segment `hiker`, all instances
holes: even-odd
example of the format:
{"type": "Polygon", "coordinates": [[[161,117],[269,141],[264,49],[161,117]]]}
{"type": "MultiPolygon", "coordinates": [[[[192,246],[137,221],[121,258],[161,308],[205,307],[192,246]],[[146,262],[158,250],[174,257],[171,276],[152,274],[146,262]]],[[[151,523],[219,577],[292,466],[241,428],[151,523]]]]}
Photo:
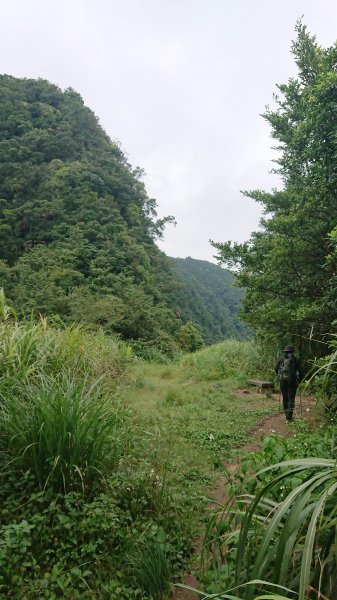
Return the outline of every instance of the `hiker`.
{"type": "Polygon", "coordinates": [[[275,371],[279,377],[280,383],[280,389],[282,394],[284,411],[287,422],[293,422],[293,414],[295,403],[296,390],[301,377],[301,372],[300,361],[294,354],[294,347],[291,345],[287,345],[284,349],[284,355],[278,360],[275,371]]]}

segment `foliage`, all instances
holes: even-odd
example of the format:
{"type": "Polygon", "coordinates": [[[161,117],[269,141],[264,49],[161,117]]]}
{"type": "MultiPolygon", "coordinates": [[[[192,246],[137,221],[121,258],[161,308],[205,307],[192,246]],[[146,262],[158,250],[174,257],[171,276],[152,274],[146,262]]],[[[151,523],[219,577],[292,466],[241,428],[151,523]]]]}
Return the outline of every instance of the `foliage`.
{"type": "Polygon", "coordinates": [[[327,414],[334,420],[336,416],[337,404],[337,341],[335,335],[330,341],[328,346],[330,353],[320,359],[312,361],[311,370],[308,377],[306,385],[310,390],[314,392],[318,401],[325,412],[327,414]]]}
{"type": "Polygon", "coordinates": [[[60,328],[50,327],[45,320],[21,324],[13,320],[9,309],[4,305],[8,318],[0,324],[0,463],[0,595],[14,599],[98,597],[115,600],[136,598],[150,600],[146,581],[141,578],[149,561],[129,560],[131,550],[137,547],[149,550],[149,560],[153,549],[157,547],[157,583],[161,598],[164,590],[168,589],[171,577],[179,570],[191,550],[192,524],[191,503],[179,488],[166,486],[166,463],[162,464],[157,447],[149,445],[147,436],[130,409],[116,394],[123,381],[128,364],[138,365],[130,348],[125,344],[100,332],[92,333],[79,326],[60,328]]]}
{"type": "Polygon", "coordinates": [[[290,588],[299,598],[334,597],[335,591],[334,566],[336,561],[334,542],[335,531],[336,479],[335,453],[336,449],[336,426],[332,425],[328,430],[298,433],[292,438],[265,438],[262,452],[243,457],[242,468],[232,479],[230,499],[221,514],[210,520],[206,546],[213,555],[211,571],[204,574],[210,591],[218,591],[253,580],[261,580],[243,589],[239,598],[251,599],[269,583],[290,588]]]}
{"type": "Polygon", "coordinates": [[[171,577],[171,570],[167,554],[165,541],[161,541],[157,540],[151,540],[144,543],[134,551],[133,555],[130,559],[137,582],[141,589],[148,593],[152,600],[161,600],[164,594],[169,591],[169,584],[171,577]]]}
{"type": "Polygon", "coordinates": [[[117,378],[122,375],[128,362],[132,362],[132,351],[127,345],[116,338],[106,336],[103,332],[91,333],[81,326],[67,326],[62,329],[50,326],[46,320],[41,319],[37,322],[21,323],[17,322],[0,324],[0,374],[2,387],[15,386],[18,382],[31,383],[39,376],[46,375],[56,378],[66,369],[78,383],[91,379],[100,378],[110,389],[114,389],[117,378]]]}
{"type": "Polygon", "coordinates": [[[297,38],[291,48],[298,70],[298,76],[287,83],[278,86],[280,94],[274,97],[277,106],[274,111],[268,107],[264,115],[271,127],[273,138],[277,140],[280,154],[276,162],[283,184],[283,189],[266,192],[259,190],[245,193],[263,206],[265,216],[261,222],[261,229],[253,234],[248,242],[241,244],[231,242],[213,244],[218,250],[221,262],[236,268],[238,284],[247,289],[244,304],[245,320],[266,339],[277,338],[281,344],[293,340],[305,356],[309,351],[316,355],[324,354],[324,347],[318,343],[330,329],[336,313],[336,222],[335,199],[336,175],[336,130],[335,109],[337,97],[336,45],[326,49],[321,48],[300,21],[296,26],[297,38]]]}
{"type": "Polygon", "coordinates": [[[69,327],[62,331],[49,328],[45,321],[21,325],[17,322],[0,324],[0,432],[1,468],[6,471],[29,472],[35,477],[40,489],[50,486],[57,491],[91,487],[95,479],[100,479],[118,464],[118,456],[124,443],[121,422],[125,417],[121,408],[111,395],[114,391],[117,375],[121,375],[127,363],[127,353],[121,343],[98,335],[96,339],[80,327],[69,327]]]}
{"type": "Polygon", "coordinates": [[[237,398],[232,391],[238,381],[193,382],[179,364],[162,365],[148,364],[136,357],[130,345],[100,331],[94,333],[80,325],[66,326],[55,319],[50,325],[46,319],[18,322],[3,301],[4,318],[0,324],[0,595],[15,600],[45,598],[106,598],[110,600],[147,600],[164,598],[174,578],[181,572],[193,550],[192,543],[200,526],[200,516],[208,501],[204,488],[211,485],[214,471],[246,438],[248,430],[264,415],[275,409],[269,401],[261,397],[261,406],[252,406],[247,417],[247,398],[237,398]]]}
{"type": "Polygon", "coordinates": [[[170,356],[179,351],[176,340],[180,338],[180,327],[191,320],[205,331],[208,343],[229,335],[241,335],[243,329],[236,321],[239,293],[233,291],[229,275],[214,265],[188,260],[188,271],[195,272],[186,291],[179,275],[180,263],[168,258],[158,248],[154,240],[162,235],[165,224],[174,221],[172,217],[157,219],[156,202],[147,195],[142,178],[143,170],[131,166],[119,145],[111,141],[100,126],[96,117],[84,104],[79,94],[70,89],[64,91],[44,80],[19,79],[3,74],[0,79],[0,283],[19,316],[36,313],[46,316],[57,315],[65,322],[82,321],[94,329],[102,327],[106,332],[118,334],[124,339],[143,342],[146,347],[170,356]]]}
{"type": "Polygon", "coordinates": [[[58,491],[67,491],[80,488],[84,490],[88,487],[93,488],[95,482],[115,469],[118,464],[120,453],[124,445],[121,409],[101,392],[99,380],[88,383],[77,384],[64,372],[57,379],[44,377],[30,385],[26,384],[24,389],[7,387],[0,395],[1,402],[0,421],[1,439],[0,443],[2,468],[24,472],[28,471],[34,475],[41,489],[49,486],[58,491]]]}
{"type": "Polygon", "coordinates": [[[177,310],[184,321],[191,321],[199,325],[202,335],[207,345],[221,341],[225,338],[245,338],[249,335],[246,327],[238,318],[238,314],[241,307],[242,291],[234,286],[234,276],[228,271],[216,265],[206,261],[196,260],[189,257],[184,259],[178,258],[170,258],[171,265],[174,273],[180,281],[180,285],[174,293],[172,306],[177,310]]]}
{"type": "Polygon", "coordinates": [[[273,365],[267,351],[263,347],[253,342],[230,339],[223,342],[201,350],[197,353],[184,356],[181,360],[181,365],[185,372],[199,380],[208,380],[230,378],[244,379],[250,376],[267,376],[270,378],[273,371],[273,365]]]}
{"type": "Polygon", "coordinates": [[[166,222],[172,221],[172,217],[156,220],[156,202],[148,197],[142,180],[142,171],[131,167],[120,147],[111,141],[100,126],[96,117],[84,104],[79,94],[70,89],[63,91],[44,80],[19,79],[3,74],[0,78],[0,199],[0,282],[18,313],[29,314],[32,310],[43,315],[59,315],[67,322],[82,320],[94,328],[103,327],[106,331],[117,333],[127,339],[161,340],[162,333],[173,340],[173,329],[180,324],[172,309],[168,309],[166,295],[176,286],[167,257],[156,246],[155,239],[161,235],[166,222]]]}
{"type": "Polygon", "coordinates": [[[188,322],[181,326],[176,335],[176,338],[181,349],[185,352],[194,352],[200,349],[203,345],[203,339],[201,333],[200,328],[195,326],[192,322],[188,322]]]}
{"type": "MultiPolygon", "coordinates": [[[[150,600],[150,596],[138,578],[138,570],[128,557],[135,543],[150,547],[159,544],[163,534],[161,513],[151,504],[151,489],[145,481],[139,488],[132,513],[125,501],[130,495],[127,485],[117,477],[112,477],[101,491],[93,496],[85,496],[77,491],[58,495],[49,488],[38,492],[32,490],[32,482],[27,475],[19,481],[12,476],[7,478],[1,475],[0,590],[5,597],[35,599],[43,597],[52,599],[61,596],[65,598],[108,598],[113,600],[135,598],[150,600]]],[[[172,544],[168,552],[171,559],[175,558],[175,550],[172,544]]],[[[163,579],[162,585],[168,586],[170,578],[169,572],[163,579]]],[[[132,487],[132,478],[127,484],[132,487]]]]}

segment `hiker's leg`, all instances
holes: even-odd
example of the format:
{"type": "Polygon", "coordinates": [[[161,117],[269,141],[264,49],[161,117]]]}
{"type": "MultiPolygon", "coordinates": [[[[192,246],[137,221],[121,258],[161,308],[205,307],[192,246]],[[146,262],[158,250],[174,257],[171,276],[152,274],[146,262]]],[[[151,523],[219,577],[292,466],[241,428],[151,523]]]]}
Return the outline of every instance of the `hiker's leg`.
{"type": "Polygon", "coordinates": [[[287,382],[285,382],[281,381],[280,384],[281,394],[282,392],[283,407],[285,416],[287,417],[288,407],[288,386],[287,382]]]}
{"type": "Polygon", "coordinates": [[[290,384],[288,387],[288,409],[287,414],[286,416],[288,421],[291,421],[293,418],[293,414],[295,403],[295,399],[297,387],[296,385],[290,384]]]}

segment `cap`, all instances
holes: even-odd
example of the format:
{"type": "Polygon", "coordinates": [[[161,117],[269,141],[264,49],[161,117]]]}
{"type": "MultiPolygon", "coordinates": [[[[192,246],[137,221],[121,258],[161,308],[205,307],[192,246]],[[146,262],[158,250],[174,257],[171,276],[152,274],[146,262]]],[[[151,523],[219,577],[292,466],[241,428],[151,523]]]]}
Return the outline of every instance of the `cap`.
{"type": "Polygon", "coordinates": [[[286,347],[285,345],[284,352],[294,352],[294,347],[291,345],[287,345],[286,347]]]}

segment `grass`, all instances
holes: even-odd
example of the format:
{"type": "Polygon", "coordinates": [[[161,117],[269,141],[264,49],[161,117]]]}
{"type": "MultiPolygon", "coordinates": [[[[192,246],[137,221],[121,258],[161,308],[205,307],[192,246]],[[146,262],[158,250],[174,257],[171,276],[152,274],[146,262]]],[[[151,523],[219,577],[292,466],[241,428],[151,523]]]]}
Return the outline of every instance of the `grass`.
{"type": "MultiPolygon", "coordinates": [[[[274,401],[262,395],[251,400],[248,396],[240,397],[234,393],[241,380],[233,379],[200,382],[191,378],[180,364],[171,365],[170,370],[165,366],[143,363],[142,368],[142,388],[135,388],[132,383],[120,390],[121,398],[128,404],[135,415],[138,440],[147,439],[146,444],[162,456],[157,462],[165,462],[168,453],[172,464],[169,475],[170,480],[179,479],[186,482],[200,478],[201,486],[193,482],[195,493],[205,496],[205,481],[211,482],[215,476],[215,469],[220,468],[232,455],[233,450],[246,442],[251,428],[265,416],[274,412],[277,408],[274,401]]],[[[131,372],[130,383],[134,379],[131,372]]]]}
{"type": "Polygon", "coordinates": [[[181,361],[181,366],[187,376],[199,381],[204,381],[219,380],[231,378],[241,379],[253,376],[262,378],[267,376],[269,378],[274,375],[273,360],[264,349],[254,342],[250,341],[241,342],[237,340],[231,339],[204,349],[198,352],[184,356],[181,361]]]}
{"type": "Polygon", "coordinates": [[[1,378],[0,395],[0,465],[3,470],[29,471],[35,477],[40,490],[51,484],[56,491],[65,491],[93,484],[94,480],[107,475],[117,464],[124,431],[121,422],[120,407],[115,399],[115,390],[127,363],[128,350],[117,341],[99,334],[95,337],[79,326],[67,327],[63,331],[49,328],[46,322],[42,320],[36,323],[24,324],[5,322],[0,325],[0,374],[1,378]]]}
{"type": "Polygon", "coordinates": [[[88,385],[86,382],[78,383],[69,378],[68,373],[61,373],[57,379],[46,376],[26,386],[24,392],[13,397],[12,390],[0,394],[1,409],[0,418],[3,469],[13,468],[22,472],[29,470],[36,479],[41,490],[50,484],[56,491],[66,492],[74,489],[92,487],[96,479],[100,479],[117,466],[122,443],[120,408],[99,390],[99,380],[88,385]]]}
{"type": "Polygon", "coordinates": [[[169,584],[172,576],[171,566],[167,554],[164,543],[155,540],[151,540],[141,544],[134,552],[130,558],[130,562],[132,566],[132,571],[138,586],[142,589],[154,600],[160,600],[169,592],[170,586],[169,584]]]}
{"type": "MultiPolygon", "coordinates": [[[[211,380],[205,376],[200,379],[202,360],[209,368],[211,352],[202,351],[201,362],[190,356],[180,362],[167,364],[149,364],[136,358],[128,346],[101,333],[93,334],[78,326],[57,329],[50,327],[46,321],[19,323],[10,311],[4,309],[0,332],[0,595],[16,598],[108,598],[112,600],[163,600],[169,591],[171,580],[184,566],[193,549],[193,539],[198,530],[218,468],[222,468],[234,449],[246,441],[250,428],[263,416],[278,408],[262,396],[255,400],[247,413],[248,399],[235,396],[235,389],[245,377],[243,362],[238,377],[211,380]]],[[[231,350],[233,374],[238,354],[231,350]]],[[[222,359],[217,347],[216,364],[222,359]]]]}
{"type": "Polygon", "coordinates": [[[218,514],[213,515],[208,522],[203,555],[204,561],[202,577],[208,593],[221,598],[235,589],[239,596],[232,592],[232,597],[251,600],[265,588],[281,586],[291,588],[289,594],[304,600],[308,598],[334,598],[336,594],[336,580],[334,576],[336,560],[335,536],[336,526],[336,422],[330,421],[317,429],[311,422],[305,428],[299,422],[294,429],[294,436],[287,438],[272,436],[264,438],[262,449],[253,455],[241,456],[241,471],[232,474],[229,483],[230,496],[226,505],[222,506],[218,514]],[[254,582],[249,585],[243,585],[249,581],[254,582]]]}

